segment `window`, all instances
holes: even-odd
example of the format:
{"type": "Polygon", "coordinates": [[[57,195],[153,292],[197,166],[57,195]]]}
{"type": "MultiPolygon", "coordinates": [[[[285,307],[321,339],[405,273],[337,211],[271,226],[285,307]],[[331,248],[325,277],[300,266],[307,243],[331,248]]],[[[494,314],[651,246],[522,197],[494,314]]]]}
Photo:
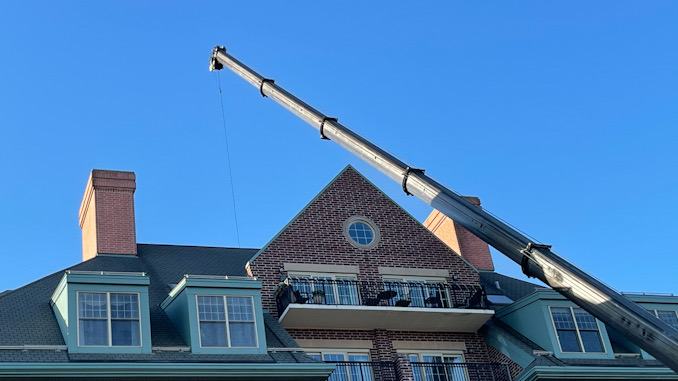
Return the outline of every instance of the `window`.
{"type": "Polygon", "coordinates": [[[370,226],[361,221],[357,221],[352,223],[349,227],[349,236],[357,243],[361,245],[368,245],[373,241],[374,237],[374,233],[370,226]]]}
{"type": "Polygon", "coordinates": [[[374,223],[370,220],[361,216],[354,216],[347,219],[343,224],[344,234],[349,243],[355,247],[362,249],[370,249],[376,246],[380,237],[379,231],[374,223]]]}
{"type": "Polygon", "coordinates": [[[561,349],[562,352],[592,352],[601,353],[605,352],[600,335],[597,320],[587,312],[580,308],[566,307],[550,307],[551,315],[561,349]]]}
{"type": "Polygon", "coordinates": [[[412,364],[414,380],[417,381],[467,381],[468,377],[465,366],[463,364],[463,357],[461,354],[443,353],[409,353],[408,358],[412,364]]]}
{"type": "Polygon", "coordinates": [[[141,346],[140,319],[139,314],[139,295],[135,293],[89,292],[78,292],[78,346],[121,346],[136,347],[141,346]]]}
{"type": "Polygon", "coordinates": [[[368,352],[348,352],[332,350],[325,350],[317,352],[310,352],[306,354],[315,359],[331,363],[336,363],[337,367],[328,379],[328,381],[370,381],[374,380],[371,364],[369,363],[370,359],[368,352]]]}
{"type": "Polygon", "coordinates": [[[290,283],[294,292],[302,299],[306,299],[306,303],[332,305],[336,304],[343,305],[360,305],[358,289],[358,283],[355,275],[349,274],[329,274],[297,273],[289,273],[290,283]]]}
{"type": "Polygon", "coordinates": [[[445,286],[445,279],[441,278],[415,278],[409,277],[405,278],[397,277],[384,277],[385,287],[388,290],[394,291],[398,294],[388,303],[398,306],[426,307],[433,308],[450,308],[450,296],[448,290],[445,286]]]}
{"type": "Polygon", "coordinates": [[[200,347],[242,347],[253,348],[257,346],[253,300],[251,296],[197,296],[200,343],[200,347]]]}
{"type": "Polygon", "coordinates": [[[655,314],[658,318],[668,324],[673,328],[678,329],[678,313],[674,310],[661,310],[649,309],[648,311],[655,314]]]}

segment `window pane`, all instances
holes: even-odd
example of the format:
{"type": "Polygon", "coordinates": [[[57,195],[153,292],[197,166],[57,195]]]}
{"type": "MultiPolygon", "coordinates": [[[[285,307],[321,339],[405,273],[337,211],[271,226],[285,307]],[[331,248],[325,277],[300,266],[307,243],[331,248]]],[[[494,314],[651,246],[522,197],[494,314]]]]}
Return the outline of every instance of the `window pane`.
{"type": "Polygon", "coordinates": [[[229,321],[229,326],[231,338],[231,347],[256,347],[257,345],[255,338],[255,327],[254,323],[250,323],[234,322],[229,321]]]}
{"type": "Polygon", "coordinates": [[[317,360],[321,361],[322,359],[320,354],[306,354],[310,357],[317,360]]]}
{"type": "MultiPolygon", "coordinates": [[[[373,380],[371,368],[368,364],[352,364],[348,366],[348,371],[351,381],[369,381],[373,380]]],[[[348,354],[348,361],[353,362],[368,362],[369,360],[368,355],[364,354],[348,354]]]]}
{"type": "Polygon", "coordinates": [[[571,312],[569,307],[552,307],[551,312],[556,329],[570,329],[574,330],[575,327],[571,312]]]}
{"type": "Polygon", "coordinates": [[[343,354],[323,354],[323,359],[324,361],[333,362],[337,362],[346,361],[346,360],[343,354]]]}
{"type": "Polygon", "coordinates": [[[678,329],[678,318],[676,314],[676,311],[664,310],[657,310],[656,312],[659,319],[660,319],[668,324],[674,328],[678,329]]]}
{"type": "Polygon", "coordinates": [[[574,312],[578,327],[581,330],[598,330],[598,326],[597,326],[595,318],[590,314],[582,309],[578,308],[573,310],[574,312]]]}
{"type": "Polygon", "coordinates": [[[229,322],[236,321],[254,321],[254,317],[252,301],[252,297],[227,297],[227,301],[228,315],[229,322]]]}
{"type": "Polygon", "coordinates": [[[223,302],[223,298],[220,296],[198,296],[198,304],[199,318],[202,322],[204,320],[219,321],[225,321],[225,316],[223,302]]]}
{"type": "Polygon", "coordinates": [[[576,331],[572,330],[558,330],[557,332],[559,341],[563,352],[581,352],[581,348],[579,347],[579,343],[577,338],[576,331]]]}
{"type": "MultiPolygon", "coordinates": [[[[328,379],[328,381],[347,381],[348,377],[347,366],[345,365],[337,365],[335,370],[328,379]]],[[[346,361],[346,360],[343,354],[323,354],[323,360],[327,362],[337,362],[346,361]]]]}
{"type": "Polygon", "coordinates": [[[79,293],[78,297],[79,301],[79,316],[82,318],[100,318],[107,319],[106,303],[106,293],[79,293]]]}
{"type": "Polygon", "coordinates": [[[111,319],[139,319],[138,302],[138,294],[110,293],[111,313],[111,319]]]}
{"type": "Polygon", "coordinates": [[[355,222],[349,226],[349,234],[352,239],[359,244],[363,245],[367,245],[373,241],[373,232],[371,228],[366,224],[362,222],[355,222]]]}
{"type": "Polygon", "coordinates": [[[108,331],[107,320],[79,320],[79,344],[85,346],[108,346],[108,331]]]}
{"type": "Polygon", "coordinates": [[[596,331],[591,330],[589,331],[580,331],[581,338],[584,348],[585,352],[604,352],[599,333],[596,329],[596,331]]]}
{"type": "Polygon", "coordinates": [[[139,320],[111,320],[112,344],[114,346],[140,346],[139,327],[139,320]]]}
{"type": "Polygon", "coordinates": [[[200,322],[200,329],[201,347],[228,347],[227,343],[225,323],[221,322],[200,322]]]}
{"type": "Polygon", "coordinates": [[[346,305],[359,305],[358,291],[357,284],[354,279],[350,278],[341,277],[337,277],[337,287],[339,300],[339,304],[346,305]]]}

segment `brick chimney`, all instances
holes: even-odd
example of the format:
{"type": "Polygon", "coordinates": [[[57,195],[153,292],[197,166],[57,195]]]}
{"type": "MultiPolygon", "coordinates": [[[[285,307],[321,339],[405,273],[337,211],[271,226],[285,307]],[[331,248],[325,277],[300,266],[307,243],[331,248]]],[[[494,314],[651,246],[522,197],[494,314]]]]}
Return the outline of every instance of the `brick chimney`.
{"type": "MultiPolygon", "coordinates": [[[[483,241],[454,221],[435,209],[428,217],[423,225],[432,232],[445,243],[475,267],[480,270],[484,270],[495,271],[488,244],[483,241]]],[[[463,197],[480,208],[480,200],[476,197],[463,197]]]]}
{"type": "Polygon", "coordinates": [[[85,191],[79,212],[79,225],[82,230],[83,254],[83,260],[87,260],[101,254],[137,255],[136,242],[134,204],[133,196],[136,187],[135,174],[131,172],[100,170],[92,170],[85,191]]]}

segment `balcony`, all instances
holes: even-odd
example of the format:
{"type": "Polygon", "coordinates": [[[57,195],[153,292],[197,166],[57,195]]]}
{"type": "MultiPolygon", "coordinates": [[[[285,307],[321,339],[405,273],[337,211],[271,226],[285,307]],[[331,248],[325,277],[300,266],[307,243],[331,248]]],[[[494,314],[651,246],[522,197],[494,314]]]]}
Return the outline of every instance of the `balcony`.
{"type": "Polygon", "coordinates": [[[336,365],[336,369],[327,380],[329,381],[399,381],[395,362],[381,361],[383,362],[330,362],[336,365]]]}
{"type": "Polygon", "coordinates": [[[413,375],[415,381],[512,381],[510,371],[507,364],[491,363],[466,363],[415,362],[411,363],[413,375]]]}
{"type": "Polygon", "coordinates": [[[286,328],[371,329],[464,332],[475,332],[492,316],[493,311],[488,308],[484,291],[482,286],[439,283],[379,281],[335,280],[288,278],[276,291],[277,306],[281,324],[286,328]]]}
{"type": "Polygon", "coordinates": [[[330,381],[394,381],[410,379],[407,374],[411,371],[414,381],[512,381],[508,364],[490,363],[451,363],[429,362],[411,362],[411,368],[407,367],[402,374],[399,373],[395,362],[383,361],[381,362],[328,362],[336,365],[336,369],[327,380],[330,381]]]}

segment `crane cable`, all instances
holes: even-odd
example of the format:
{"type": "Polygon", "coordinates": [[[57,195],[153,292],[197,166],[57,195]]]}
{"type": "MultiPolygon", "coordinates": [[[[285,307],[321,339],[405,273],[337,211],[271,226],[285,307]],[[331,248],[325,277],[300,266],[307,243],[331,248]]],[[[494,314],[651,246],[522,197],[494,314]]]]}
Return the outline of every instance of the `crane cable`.
{"type": "Polygon", "coordinates": [[[226,122],[225,115],[225,110],[224,106],[221,82],[218,70],[215,77],[217,83],[220,100],[222,120],[224,134],[226,146],[226,151],[229,180],[230,184],[234,217],[236,234],[237,241],[238,247],[241,247],[240,242],[238,221],[236,208],[236,204],[233,180],[231,164],[229,144],[226,122]]]}

